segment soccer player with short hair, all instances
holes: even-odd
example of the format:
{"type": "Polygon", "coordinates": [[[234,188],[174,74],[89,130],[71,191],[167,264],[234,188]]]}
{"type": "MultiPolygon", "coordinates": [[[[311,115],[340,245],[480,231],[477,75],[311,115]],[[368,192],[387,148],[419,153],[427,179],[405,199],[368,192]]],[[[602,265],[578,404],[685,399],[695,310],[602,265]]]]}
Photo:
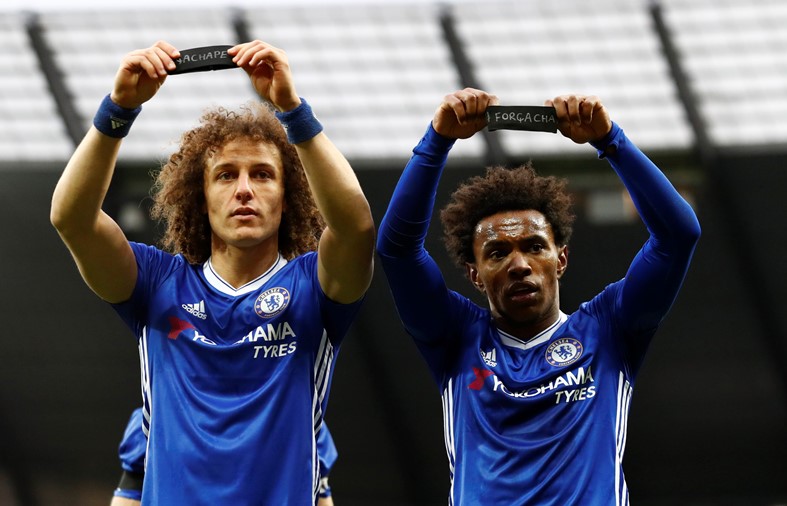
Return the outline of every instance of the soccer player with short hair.
{"type": "Polygon", "coordinates": [[[351,166],[322,130],[309,105],[297,95],[286,52],[257,40],[227,50],[238,67],[244,69],[264,102],[233,111],[220,108],[206,113],[200,125],[182,135],[179,150],[171,155],[157,177],[154,214],[166,221],[165,250],[128,241],[115,221],[101,210],[121,144],[140,108],[162,87],[180,52],[165,41],[131,52],[122,59],[112,91],[102,104],[89,131],[72,156],[55,189],[50,218],[71,253],[86,283],[100,297],[112,305],[138,339],[142,375],[143,426],[149,438],[142,503],[173,504],[266,504],[313,505],[318,494],[320,474],[316,443],[328,397],[334,358],[369,286],[373,268],[374,226],[369,206],[351,166]]]}
{"type": "Polygon", "coordinates": [[[624,278],[612,283],[570,315],[561,311],[559,283],[568,266],[568,247],[573,219],[564,180],[537,175],[529,165],[511,169],[496,166],[462,184],[441,214],[448,250],[474,286],[488,300],[488,309],[447,288],[438,266],[423,247],[439,180],[452,144],[486,127],[485,111],[499,99],[483,91],[468,88],[446,96],[400,178],[379,230],[378,251],[404,328],[412,336],[442,392],[444,432],[451,476],[449,504],[474,506],[547,505],[622,505],[630,501],[622,467],[628,415],[633,387],[648,345],[679,292],[701,231],[695,213],[658,168],[628,139],[597,97],[566,95],[545,102],[555,108],[560,133],[577,143],[591,143],[610,164],[628,190],[650,236],[632,262],[624,278]]]}

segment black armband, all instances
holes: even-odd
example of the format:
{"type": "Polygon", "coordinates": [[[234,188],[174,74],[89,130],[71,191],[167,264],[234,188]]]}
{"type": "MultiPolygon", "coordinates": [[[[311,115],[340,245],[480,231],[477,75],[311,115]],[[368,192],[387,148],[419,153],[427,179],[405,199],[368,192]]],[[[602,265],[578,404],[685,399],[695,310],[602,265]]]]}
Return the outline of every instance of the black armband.
{"type": "Polygon", "coordinates": [[[544,132],[557,133],[557,122],[556,111],[554,107],[544,106],[488,106],[486,113],[488,131],[502,130],[500,129],[511,130],[538,131],[544,132]]]}
{"type": "Polygon", "coordinates": [[[227,50],[234,46],[226,45],[216,45],[180,50],[180,57],[174,60],[176,66],[174,70],[167,71],[170,75],[227,69],[238,67],[227,52],[227,50]]]}

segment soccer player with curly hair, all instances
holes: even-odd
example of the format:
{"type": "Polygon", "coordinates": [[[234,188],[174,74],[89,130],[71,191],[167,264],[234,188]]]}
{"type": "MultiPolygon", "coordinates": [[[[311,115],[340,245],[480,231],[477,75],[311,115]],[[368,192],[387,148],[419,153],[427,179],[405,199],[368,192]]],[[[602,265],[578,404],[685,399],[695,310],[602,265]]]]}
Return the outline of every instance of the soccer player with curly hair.
{"type": "Polygon", "coordinates": [[[373,269],[374,227],[369,205],[350,165],[325,134],[308,104],[297,95],[286,52],[259,40],[238,45],[226,51],[237,66],[245,70],[264,105],[257,103],[239,111],[215,110],[204,115],[201,124],[183,135],[179,150],[171,156],[158,175],[153,215],[165,221],[164,249],[128,241],[117,223],[101,210],[121,144],[143,104],[153,97],[175,67],[180,51],[161,40],[150,47],[130,52],[122,59],[111,93],[103,100],[90,129],[71,158],[54,191],[50,218],[72,255],[86,284],[117,311],[138,339],[143,399],[142,423],[147,442],[142,504],[267,504],[314,505],[321,487],[317,445],[336,354],[370,283],[373,269]]]}
{"type": "Polygon", "coordinates": [[[548,505],[627,505],[629,496],[622,468],[628,413],[635,380],[649,343],[679,292],[701,231],[695,213],[655,165],[625,135],[596,96],[565,95],[545,102],[555,108],[559,132],[576,143],[589,143],[609,162],[628,190],[651,236],[631,263],[625,278],[612,283],[571,315],[561,311],[559,283],[568,266],[568,248],[573,218],[564,180],[537,175],[531,167],[493,168],[461,185],[441,214],[448,251],[476,289],[488,299],[486,308],[447,288],[440,269],[424,247],[439,180],[451,147],[459,139],[468,138],[486,126],[485,112],[498,98],[481,90],[467,88],[446,96],[400,178],[379,231],[377,247],[404,328],[412,336],[442,393],[444,431],[451,481],[448,504],[473,506],[548,505]]]}

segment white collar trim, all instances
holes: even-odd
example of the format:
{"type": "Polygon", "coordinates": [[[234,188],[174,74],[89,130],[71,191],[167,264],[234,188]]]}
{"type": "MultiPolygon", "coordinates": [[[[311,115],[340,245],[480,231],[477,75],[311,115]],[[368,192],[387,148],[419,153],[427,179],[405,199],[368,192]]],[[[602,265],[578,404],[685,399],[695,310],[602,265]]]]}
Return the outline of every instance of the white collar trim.
{"type": "Polygon", "coordinates": [[[210,257],[203,265],[203,273],[207,282],[216,289],[222,293],[232,296],[240,296],[259,289],[275,274],[287,264],[287,260],[279,253],[277,259],[267,271],[257,278],[236,289],[218,275],[214,269],[210,257]]]}
{"type": "Polygon", "coordinates": [[[560,310],[558,318],[552,325],[540,333],[526,341],[511,335],[499,329],[497,331],[502,343],[507,346],[527,350],[548,341],[557,330],[568,318],[566,314],[561,311],[560,310]]]}

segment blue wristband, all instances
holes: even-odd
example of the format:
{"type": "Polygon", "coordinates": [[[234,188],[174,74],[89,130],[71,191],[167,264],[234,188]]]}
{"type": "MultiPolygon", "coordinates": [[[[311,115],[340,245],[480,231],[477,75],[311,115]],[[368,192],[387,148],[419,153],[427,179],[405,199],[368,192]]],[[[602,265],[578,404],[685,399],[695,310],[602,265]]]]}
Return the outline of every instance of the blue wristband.
{"type": "Polygon", "coordinates": [[[116,138],[122,138],[128,135],[133,122],[141,111],[141,106],[134,109],[126,109],[114,103],[108,94],[101,103],[98,110],[94,116],[93,123],[97,130],[108,136],[116,138]]]}
{"type": "Polygon", "coordinates": [[[301,104],[293,110],[285,112],[276,112],[275,115],[285,129],[290,144],[297,144],[311,139],[322,132],[323,128],[319,120],[315,117],[309,104],[301,97],[301,104]]]}

